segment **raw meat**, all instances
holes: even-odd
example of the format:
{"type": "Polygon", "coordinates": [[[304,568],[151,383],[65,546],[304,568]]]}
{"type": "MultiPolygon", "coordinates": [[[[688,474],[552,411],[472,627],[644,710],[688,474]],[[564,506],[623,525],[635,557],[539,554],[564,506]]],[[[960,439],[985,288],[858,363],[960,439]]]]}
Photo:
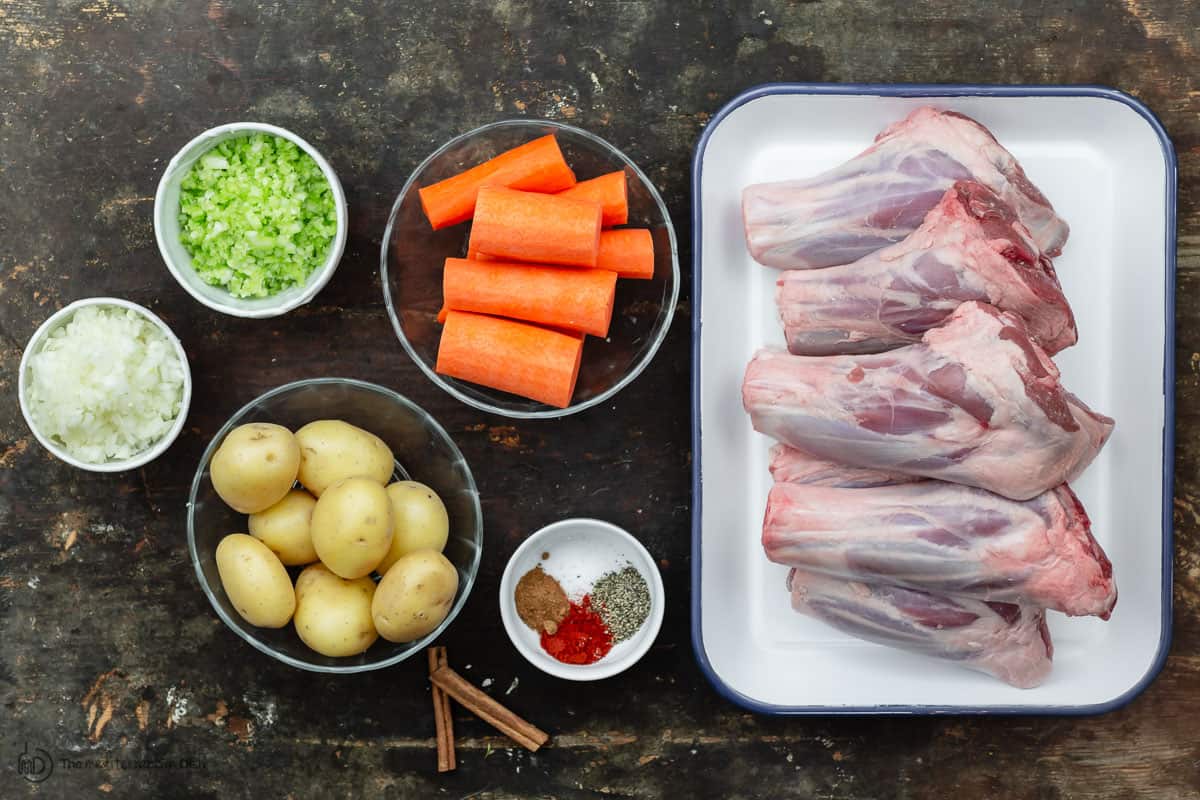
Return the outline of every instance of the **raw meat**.
{"type": "Polygon", "coordinates": [[[918,229],[901,242],[866,256],[852,264],[820,270],[790,270],[778,280],[777,300],[789,350],[794,354],[813,355],[876,353],[917,341],[926,330],[941,323],[958,305],[969,300],[983,301],[1018,315],[1026,322],[1032,338],[1052,355],[1077,341],[1074,319],[1048,256],[1042,254],[1014,213],[991,189],[972,181],[960,181],[947,191],[918,229]]]}
{"type": "Polygon", "coordinates": [[[822,459],[855,466],[941,479],[976,486],[1019,500],[1028,499],[1077,477],[1093,459],[1110,435],[1114,421],[1091,410],[1061,386],[1056,365],[1030,339],[1020,318],[985,304],[970,301],[958,307],[943,326],[926,331],[921,342],[878,355],[813,357],[795,356],[778,349],[761,349],[748,365],[743,384],[743,403],[758,431],[822,459]]]}
{"type": "Polygon", "coordinates": [[[947,597],[887,585],[853,582],[793,569],[787,580],[794,610],[821,620],[844,633],[875,643],[954,662],[991,675],[1018,688],[1035,688],[1047,678],[1052,667],[1053,647],[1042,608],[947,597]]]}
{"type": "Polygon", "coordinates": [[[1042,250],[1053,257],[1060,253],[1070,231],[1043,195],[1029,180],[1018,162],[983,125],[959,113],[924,106],[880,133],[871,147],[847,163],[811,178],[751,185],[743,191],[742,209],[747,245],[753,257],[764,265],[786,269],[807,269],[850,263],[911,234],[954,181],[972,179],[985,184],[1013,208],[1042,250]]]}
{"type": "Polygon", "coordinates": [[[910,483],[925,480],[916,476],[848,466],[817,458],[784,444],[777,444],[772,448],[769,469],[774,480],[780,482],[817,486],[849,488],[865,488],[910,483]]]}
{"type": "Polygon", "coordinates": [[[770,561],[846,579],[888,583],[929,592],[1046,607],[1076,616],[1093,615],[1107,619],[1118,598],[1110,561],[1091,534],[1088,516],[1067,484],[1020,503],[984,490],[929,479],[912,484],[861,488],[839,488],[776,482],[769,495],[761,542],[770,561]]]}

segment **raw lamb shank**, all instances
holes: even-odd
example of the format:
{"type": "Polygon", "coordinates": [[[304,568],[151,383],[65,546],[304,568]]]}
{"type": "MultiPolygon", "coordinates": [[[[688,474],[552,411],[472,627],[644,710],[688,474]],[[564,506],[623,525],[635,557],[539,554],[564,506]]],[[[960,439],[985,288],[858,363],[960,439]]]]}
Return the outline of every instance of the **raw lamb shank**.
{"type": "Polygon", "coordinates": [[[878,355],[813,357],[795,356],[777,349],[761,349],[748,365],[742,387],[743,403],[756,430],[827,461],[940,479],[980,487],[1017,500],[1029,499],[1074,478],[1091,462],[1111,433],[1113,420],[1094,412],[1061,386],[1056,365],[1030,338],[1020,317],[979,302],[967,302],[957,308],[942,326],[927,331],[920,342],[878,355]]]}
{"type": "Polygon", "coordinates": [[[1033,688],[1043,682],[1052,670],[1053,646],[1042,608],[948,597],[891,586],[847,581],[794,569],[787,579],[794,609],[848,634],[872,642],[954,662],[991,675],[1019,688],[1033,688]]]}
{"type": "Polygon", "coordinates": [[[1041,192],[1029,180],[1018,162],[983,125],[959,113],[924,106],[880,133],[871,147],[847,163],[812,178],[751,185],[744,190],[742,206],[747,245],[753,257],[764,265],[785,269],[809,269],[850,263],[912,233],[955,181],[971,179],[987,186],[1015,211],[1042,251],[1054,257],[1060,253],[1070,231],[1041,192]]]}
{"type": "Polygon", "coordinates": [[[986,491],[939,481],[926,480],[911,484],[860,488],[840,488],[777,482],[770,491],[761,540],[767,557],[774,562],[847,580],[892,584],[923,591],[1044,607],[1077,616],[1092,615],[1108,618],[1118,598],[1111,563],[1091,534],[1089,518],[1075,495],[1065,484],[1022,503],[986,491]]]}
{"type": "Polygon", "coordinates": [[[1022,317],[1033,339],[1051,355],[1076,343],[1075,321],[1049,258],[1040,251],[1012,209],[987,187],[974,181],[956,182],[924,219],[920,227],[901,242],[868,255],[851,264],[820,270],[790,270],[778,280],[777,302],[790,352],[801,355],[878,353],[918,340],[925,331],[941,323],[958,305],[969,300],[983,301],[1022,317]]]}
{"type": "Polygon", "coordinates": [[[776,482],[815,486],[850,488],[865,488],[903,484],[926,480],[917,476],[849,466],[817,458],[784,444],[776,444],[771,450],[769,468],[772,478],[776,482]]]}

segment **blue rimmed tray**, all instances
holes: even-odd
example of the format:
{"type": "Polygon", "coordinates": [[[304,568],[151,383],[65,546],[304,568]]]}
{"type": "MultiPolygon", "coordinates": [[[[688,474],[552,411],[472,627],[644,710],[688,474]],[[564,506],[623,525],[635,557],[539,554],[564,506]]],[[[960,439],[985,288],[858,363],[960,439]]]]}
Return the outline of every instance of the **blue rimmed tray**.
{"type": "Polygon", "coordinates": [[[753,88],[733,100],[713,118],[696,148],[693,166],[694,219],[692,635],[697,661],[721,695],[749,709],[772,714],[1099,713],[1117,708],[1139,694],[1163,667],[1170,640],[1172,544],[1173,368],[1176,167],[1173,147],[1155,116],[1140,102],[1111,88],[1083,87],[779,84],[753,88]],[[1017,690],[986,676],[851,639],[791,611],[783,584],[786,568],[767,563],[758,541],[769,480],[765,458],[770,441],[753,431],[739,401],[742,371],[755,348],[782,340],[772,298],[776,273],[753,262],[745,248],[740,215],[740,190],[750,183],[816,174],[859,153],[879,130],[923,103],[959,111],[984,123],[1019,160],[1073,230],[1056,268],[1077,317],[1081,343],[1057,356],[1065,385],[1118,423],[1109,445],[1074,487],[1092,516],[1093,531],[1113,562],[1121,598],[1110,621],[1052,616],[1056,666],[1050,679],[1037,689],[1017,690]]]}

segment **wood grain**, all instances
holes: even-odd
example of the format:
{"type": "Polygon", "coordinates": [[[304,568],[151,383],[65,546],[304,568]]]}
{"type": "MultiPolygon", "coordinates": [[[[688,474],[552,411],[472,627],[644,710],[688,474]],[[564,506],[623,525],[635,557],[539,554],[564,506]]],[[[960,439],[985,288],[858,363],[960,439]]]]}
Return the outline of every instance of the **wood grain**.
{"type": "Polygon", "coordinates": [[[1173,0],[877,3],[864,0],[729,2],[623,0],[402,3],[380,0],[166,3],[149,0],[0,1],[0,589],[0,797],[456,797],[1189,798],[1200,794],[1200,548],[1200,214],[1200,4],[1173,0]],[[673,328],[653,366],[611,403],[561,421],[519,422],[479,414],[432,386],[400,350],[383,311],[377,266],[380,238],[393,198],[414,166],[445,139],[480,124],[515,115],[569,120],[609,139],[645,169],[674,213],[685,276],[690,276],[690,161],[695,141],[715,111],[744,87],[772,80],[1109,84],[1141,98],[1161,117],[1179,153],[1178,406],[1176,616],[1171,656],[1160,678],[1129,707],[1098,718],[767,719],[748,715],[716,696],[694,664],[689,638],[689,336],[692,300],[686,281],[673,328]],[[381,673],[333,678],[294,671],[249,648],[217,620],[197,586],[185,547],[184,502],[195,465],[210,437],[238,406],[276,384],[320,374],[358,377],[396,388],[430,411],[458,442],[479,480],[487,524],[485,554],[475,591],[444,639],[463,677],[547,727],[555,746],[528,755],[475,719],[458,719],[458,770],[438,776],[425,664],[416,659],[381,673]],[[152,196],[163,166],[181,145],[206,127],[239,119],[265,120],[295,130],[321,149],[341,176],[351,207],[351,236],[339,272],[313,303],[279,319],[255,321],[218,316],[193,302],[168,276],[156,251],[151,220],[152,196]],[[167,456],[137,472],[111,476],[79,473],[48,458],[21,421],[15,394],[20,350],[41,320],[71,300],[103,293],[149,305],[183,336],[197,384],[187,428],[167,456]],[[661,562],[669,605],[662,633],[645,660],[620,678],[580,687],[545,676],[522,661],[501,631],[495,597],[505,559],[528,532],[567,515],[600,516],[634,531],[661,562]],[[26,783],[14,767],[26,745],[66,759],[43,784],[26,783]]]}

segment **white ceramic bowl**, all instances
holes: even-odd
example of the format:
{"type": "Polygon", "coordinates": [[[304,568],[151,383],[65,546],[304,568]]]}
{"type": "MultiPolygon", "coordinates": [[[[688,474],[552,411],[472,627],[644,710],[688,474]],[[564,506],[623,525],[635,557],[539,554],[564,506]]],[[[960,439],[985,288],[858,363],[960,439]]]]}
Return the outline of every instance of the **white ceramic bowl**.
{"type": "Polygon", "coordinates": [[[154,228],[159,250],[170,272],[184,289],[203,305],[226,314],[247,318],[266,318],[280,315],[311,301],[332,277],[344,252],[348,226],[348,212],[343,188],[333,168],[312,145],[286,129],[264,123],[238,122],[212,128],[194,138],[171,159],[161,179],[156,193],[154,211],[154,228]],[[330,184],[335,203],[337,230],[328,255],[323,265],[311,273],[305,283],[266,298],[249,299],[237,298],[224,289],[204,283],[192,268],[190,257],[180,240],[179,207],[180,184],[195,161],[214,146],[227,139],[255,133],[266,133],[290,140],[312,157],[330,184]]]}
{"type": "Polygon", "coordinates": [[[530,663],[547,673],[565,679],[581,681],[598,680],[616,675],[634,664],[648,651],[660,630],[665,606],[662,579],[656,563],[644,546],[626,531],[610,523],[590,518],[575,518],[556,522],[541,529],[527,538],[509,560],[500,583],[500,609],[505,630],[516,648],[530,663]],[[623,568],[627,564],[634,566],[646,581],[651,599],[651,609],[641,628],[626,641],[616,644],[604,658],[591,665],[572,665],[558,661],[541,648],[538,633],[527,627],[516,612],[515,587],[525,573],[539,565],[562,585],[567,594],[574,599],[586,593],[595,580],[611,570],[623,568]],[[549,553],[550,557],[543,561],[542,553],[549,553]]]}
{"type": "Polygon", "coordinates": [[[25,349],[19,366],[18,381],[19,404],[26,423],[41,445],[59,459],[75,467],[92,472],[117,472],[138,468],[157,458],[173,443],[182,429],[189,410],[192,391],[192,381],[189,363],[182,344],[172,331],[157,315],[140,305],[119,298],[97,297],[79,300],[68,305],[51,316],[35,331],[25,349]],[[78,310],[88,306],[116,306],[137,312],[149,320],[161,330],[172,344],[183,368],[183,383],[180,410],[170,430],[150,448],[128,459],[98,463],[86,462],[73,457],[36,427],[26,400],[25,382],[30,358],[39,351],[48,334],[67,322],[78,310]]]}

